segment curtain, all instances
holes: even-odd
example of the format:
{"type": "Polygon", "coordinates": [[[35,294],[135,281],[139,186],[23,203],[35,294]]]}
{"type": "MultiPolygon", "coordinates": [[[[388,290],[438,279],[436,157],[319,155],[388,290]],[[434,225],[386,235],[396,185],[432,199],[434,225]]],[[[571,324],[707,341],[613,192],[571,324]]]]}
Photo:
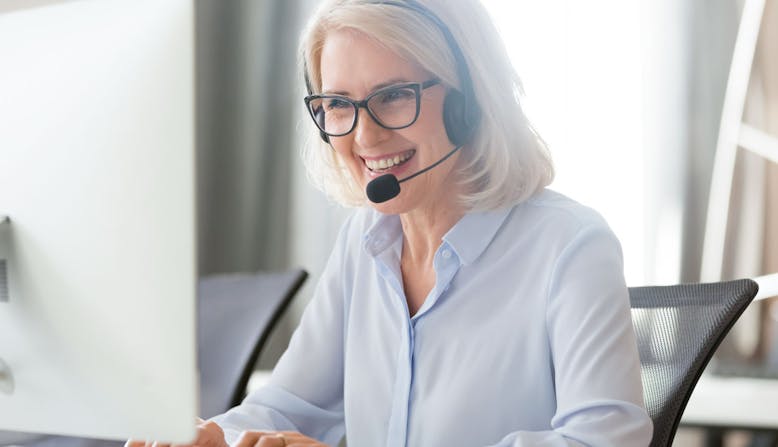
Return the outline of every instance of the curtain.
{"type": "Polygon", "coordinates": [[[682,2],[666,0],[641,3],[642,21],[644,39],[643,52],[644,177],[644,224],[645,284],[667,284],[698,281],[710,182],[719,124],[728,74],[738,26],[738,5],[732,0],[694,0],[682,2]]]}
{"type": "Polygon", "coordinates": [[[688,58],[691,68],[685,82],[689,99],[689,108],[685,111],[688,131],[687,150],[687,168],[684,174],[684,214],[682,232],[682,259],[680,275],[680,282],[694,282],[699,280],[700,274],[703,239],[711,177],[721,115],[731,60],[737,33],[740,8],[737,1],[727,0],[706,1],[695,0],[688,24],[687,37],[691,43],[688,58]]]}
{"type": "Polygon", "coordinates": [[[258,366],[264,369],[271,369],[285,349],[324,266],[345,211],[327,201],[320,192],[309,186],[299,154],[304,142],[302,126],[311,125],[303,108],[304,86],[297,62],[297,48],[303,25],[319,0],[197,0],[197,42],[198,238],[200,275],[219,273],[304,268],[310,276],[266,343],[260,356],[258,366]]]}
{"type": "Polygon", "coordinates": [[[318,4],[319,0],[197,0],[198,178],[199,271],[202,276],[216,273],[303,268],[310,274],[308,279],[268,340],[259,358],[259,368],[272,368],[285,349],[323,269],[342,221],[350,211],[334,204],[309,184],[300,155],[307,134],[305,126],[312,126],[303,105],[305,88],[297,62],[297,49],[303,25],[318,4]]]}
{"type": "Polygon", "coordinates": [[[301,1],[198,0],[196,4],[198,188],[198,223],[199,271],[201,275],[229,272],[284,269],[289,263],[291,169],[298,152],[294,142],[295,125],[302,102],[294,87],[299,78],[296,66],[297,43],[302,25],[301,1]]]}

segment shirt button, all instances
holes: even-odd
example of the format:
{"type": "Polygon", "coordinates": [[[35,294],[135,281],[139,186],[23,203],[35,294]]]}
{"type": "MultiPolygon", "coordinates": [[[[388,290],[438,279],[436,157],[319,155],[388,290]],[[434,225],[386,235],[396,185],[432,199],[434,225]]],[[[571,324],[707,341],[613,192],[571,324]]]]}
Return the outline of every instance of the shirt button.
{"type": "Polygon", "coordinates": [[[451,251],[446,249],[447,250],[443,250],[441,254],[444,259],[450,259],[452,255],[451,251]]]}

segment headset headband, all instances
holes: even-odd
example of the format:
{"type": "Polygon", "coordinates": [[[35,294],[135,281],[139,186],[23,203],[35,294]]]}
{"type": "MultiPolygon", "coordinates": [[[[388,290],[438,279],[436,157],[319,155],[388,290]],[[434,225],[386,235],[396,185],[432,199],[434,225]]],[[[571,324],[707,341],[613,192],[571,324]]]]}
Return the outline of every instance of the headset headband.
{"type": "MultiPolygon", "coordinates": [[[[452,130],[462,135],[455,140],[463,140],[469,137],[476,127],[480,118],[480,110],[475,99],[474,87],[464,55],[447,25],[433,12],[427,7],[415,0],[405,0],[401,1],[391,0],[378,0],[370,3],[378,5],[388,5],[411,10],[423,16],[433,23],[443,36],[455,60],[456,70],[461,84],[462,106],[461,121],[462,131],[452,130]]],[[[313,94],[313,87],[308,75],[307,62],[304,57],[304,76],[308,95],[313,94]]],[[[322,138],[327,141],[326,135],[322,134],[322,138]]]]}

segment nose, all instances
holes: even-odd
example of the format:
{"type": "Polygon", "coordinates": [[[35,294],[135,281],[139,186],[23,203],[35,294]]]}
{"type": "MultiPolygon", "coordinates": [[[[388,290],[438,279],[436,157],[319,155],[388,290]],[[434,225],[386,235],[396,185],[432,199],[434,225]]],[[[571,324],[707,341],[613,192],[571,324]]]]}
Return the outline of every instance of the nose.
{"type": "Polygon", "coordinates": [[[357,121],[354,131],[355,142],[362,147],[374,147],[379,143],[389,138],[391,130],[385,128],[379,125],[369,114],[366,109],[359,109],[357,121]]]}

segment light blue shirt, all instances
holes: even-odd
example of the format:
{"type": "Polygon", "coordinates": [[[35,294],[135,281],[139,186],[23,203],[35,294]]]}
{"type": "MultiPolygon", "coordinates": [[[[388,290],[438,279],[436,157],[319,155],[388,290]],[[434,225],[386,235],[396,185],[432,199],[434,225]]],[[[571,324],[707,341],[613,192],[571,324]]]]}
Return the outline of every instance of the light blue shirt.
{"type": "Polygon", "coordinates": [[[362,208],[345,223],[312,300],[267,386],[249,395],[241,405],[215,418],[232,442],[243,429],[294,430],[335,446],[345,432],[350,447],[563,446],[648,446],[653,426],[643,404],[638,353],[632,326],[619,242],[599,214],[547,189],[513,208],[465,215],[445,236],[434,258],[436,282],[419,311],[410,318],[403,289],[400,262],[403,235],[399,217],[362,208]]]}

